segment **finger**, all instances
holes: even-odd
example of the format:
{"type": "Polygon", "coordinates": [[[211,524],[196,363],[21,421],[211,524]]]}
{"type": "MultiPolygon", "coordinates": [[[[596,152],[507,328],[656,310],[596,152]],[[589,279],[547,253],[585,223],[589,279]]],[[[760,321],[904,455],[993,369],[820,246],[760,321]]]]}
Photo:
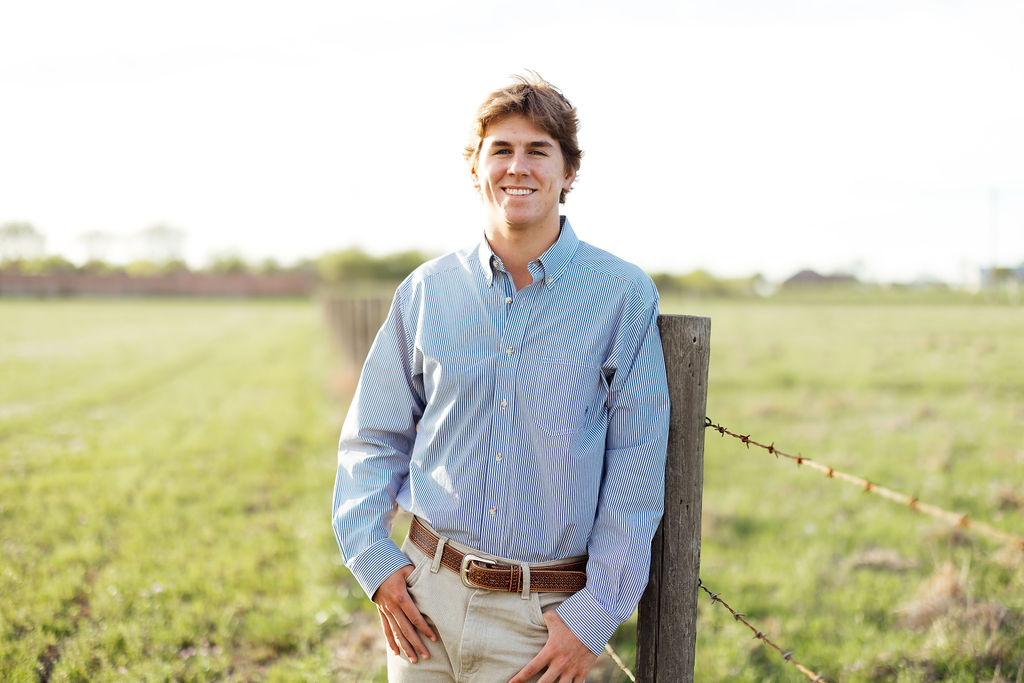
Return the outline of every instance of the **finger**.
{"type": "Polygon", "coordinates": [[[388,646],[395,655],[399,655],[400,651],[394,636],[389,622],[383,610],[378,607],[379,616],[381,621],[382,629],[385,635],[388,646]]]}
{"type": "Polygon", "coordinates": [[[545,648],[539,653],[522,669],[508,682],[510,683],[524,683],[544,669],[548,663],[548,656],[545,648]]]}
{"type": "Polygon", "coordinates": [[[433,641],[437,642],[437,636],[430,627],[421,613],[410,595],[407,600],[402,600],[399,604],[405,616],[418,631],[421,632],[433,641]]]}
{"type": "Polygon", "coordinates": [[[397,624],[403,636],[411,643],[415,650],[425,659],[429,659],[429,652],[420,638],[418,632],[413,624],[403,611],[391,611],[389,613],[397,624]]]}
{"type": "MultiPolygon", "coordinates": [[[[558,674],[553,673],[549,668],[543,675],[539,678],[537,683],[554,683],[558,681],[566,680],[561,678],[560,678],[558,674]]],[[[567,679],[572,683],[571,682],[571,678],[567,679]]]]}
{"type": "Polygon", "coordinates": [[[388,612],[387,616],[393,634],[402,651],[410,662],[415,663],[418,661],[417,655],[415,650],[402,631],[397,621],[392,613],[388,612]]]}
{"type": "Polygon", "coordinates": [[[417,631],[421,632],[431,640],[437,642],[437,637],[431,629],[405,584],[401,584],[396,590],[394,595],[389,596],[384,606],[390,613],[396,617],[408,637],[421,645],[421,652],[423,644],[417,631]],[[410,630],[403,627],[408,621],[410,630]]]}

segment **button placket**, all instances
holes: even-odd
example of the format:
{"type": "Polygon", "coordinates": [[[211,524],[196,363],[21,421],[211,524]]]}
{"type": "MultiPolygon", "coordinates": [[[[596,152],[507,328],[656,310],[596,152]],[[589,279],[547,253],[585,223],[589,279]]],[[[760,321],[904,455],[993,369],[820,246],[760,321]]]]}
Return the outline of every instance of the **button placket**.
{"type": "Polygon", "coordinates": [[[511,442],[516,415],[510,409],[518,382],[517,377],[522,368],[521,351],[534,298],[536,286],[525,288],[517,294],[510,290],[512,280],[506,276],[500,283],[504,289],[497,295],[498,317],[501,322],[497,339],[499,354],[495,368],[494,395],[494,411],[492,415],[490,437],[491,450],[487,462],[482,503],[481,547],[499,555],[507,548],[506,540],[509,534],[507,514],[499,514],[498,502],[509,499],[510,474],[509,469],[515,461],[507,459],[514,454],[515,445],[511,442]]]}

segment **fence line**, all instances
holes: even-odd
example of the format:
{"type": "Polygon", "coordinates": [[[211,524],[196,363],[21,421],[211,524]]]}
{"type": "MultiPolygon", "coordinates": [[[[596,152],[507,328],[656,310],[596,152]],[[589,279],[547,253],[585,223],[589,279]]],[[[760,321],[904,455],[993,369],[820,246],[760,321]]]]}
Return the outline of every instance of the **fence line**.
{"type": "Polygon", "coordinates": [[[988,524],[969,519],[968,515],[952,512],[937,506],[919,501],[916,497],[911,497],[857,476],[836,470],[805,457],[784,452],[775,447],[774,442],[767,445],[751,439],[749,435],[738,434],[720,425],[713,423],[710,418],[705,418],[705,427],[718,431],[723,437],[727,435],[737,439],[747,446],[753,445],[763,449],[771,454],[793,460],[799,466],[805,466],[824,473],[826,477],[845,481],[861,488],[868,493],[874,493],[884,498],[907,506],[916,511],[924,513],[958,527],[973,530],[992,539],[1015,545],[1024,551],[1024,538],[995,528],[988,524]]]}
{"type": "Polygon", "coordinates": [[[636,678],[632,671],[626,667],[622,660],[614,650],[609,643],[606,644],[604,649],[619,668],[633,683],[636,683],[636,678]]]}
{"type": "Polygon", "coordinates": [[[714,593],[705,586],[702,581],[698,578],[698,587],[710,596],[713,603],[720,603],[731,613],[735,620],[744,624],[754,633],[754,637],[777,651],[784,660],[792,664],[812,681],[824,683],[826,681],[821,676],[793,659],[793,651],[785,651],[767,637],[764,632],[756,628],[746,620],[744,615],[735,610],[720,597],[721,593],[714,593]]]}
{"type": "MultiPolygon", "coordinates": [[[[652,573],[640,610],[636,667],[643,681],[670,680],[692,680],[697,596],[701,589],[753,632],[755,638],[770,646],[812,681],[825,681],[822,677],[794,660],[791,651],[784,651],[704,584],[697,575],[700,553],[700,527],[703,433],[709,427],[740,441],[749,448],[752,444],[779,458],[783,457],[821,472],[828,478],[838,479],[961,528],[973,530],[992,539],[1012,544],[1024,550],[1024,538],[906,495],[854,475],[839,471],[799,455],[792,455],[776,448],[774,442],[767,445],[714,423],[704,415],[707,373],[707,352],[710,323],[686,316],[659,316],[667,359],[679,357],[679,362],[669,372],[670,381],[697,388],[698,407],[695,401],[673,401],[673,405],[688,405],[698,410],[692,421],[684,419],[674,420],[677,431],[687,431],[689,442],[677,451],[697,454],[697,468],[687,467],[688,477],[677,482],[673,490],[684,491],[688,485],[696,483],[696,489],[688,495],[682,511],[670,514],[666,506],[666,518],[676,524],[683,519],[689,520],[684,526],[692,531],[693,558],[690,564],[665,574],[655,570],[655,560],[660,560],[664,550],[660,527],[652,549],[652,573]],[[673,645],[664,649],[666,666],[658,668],[661,659],[657,645],[662,640],[673,645]],[[660,609],[667,588],[674,592],[665,603],[667,610],[660,609]],[[664,581],[666,576],[687,579],[673,583],[664,581]],[[694,592],[692,580],[685,577],[695,577],[698,590],[694,592]],[[678,430],[693,423],[694,431],[678,430]],[[685,618],[679,620],[679,612],[687,612],[685,618]],[[686,609],[679,609],[682,602],[687,603],[686,609]],[[694,602],[689,610],[690,595],[694,602]]],[[[328,324],[337,347],[350,368],[360,367],[374,335],[387,313],[389,300],[347,298],[326,300],[324,307],[328,324]]],[[[605,649],[622,672],[633,682],[637,679],[608,644],[605,649]]],[[[679,528],[669,535],[677,541],[668,543],[670,548],[690,548],[691,544],[679,542],[679,528]]]]}

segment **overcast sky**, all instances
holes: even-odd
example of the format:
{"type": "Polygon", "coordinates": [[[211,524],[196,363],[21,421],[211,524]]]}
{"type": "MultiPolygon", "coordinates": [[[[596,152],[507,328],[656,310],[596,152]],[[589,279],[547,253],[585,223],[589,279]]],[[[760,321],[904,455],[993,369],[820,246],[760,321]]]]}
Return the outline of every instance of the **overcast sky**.
{"type": "Polygon", "coordinates": [[[708,269],[719,275],[762,273],[777,280],[802,267],[850,271],[875,279],[909,279],[932,274],[958,283],[982,265],[1024,262],[1024,4],[1018,2],[931,0],[615,2],[387,2],[207,0],[174,2],[37,0],[0,3],[0,221],[28,220],[48,236],[47,249],[79,260],[85,255],[78,236],[93,229],[128,235],[159,222],[187,231],[186,256],[196,265],[224,252],[285,262],[354,244],[378,253],[413,247],[439,253],[478,239],[483,218],[461,155],[474,108],[487,93],[529,67],[560,87],[579,109],[585,161],[565,209],[580,237],[654,270],[708,269]]]}

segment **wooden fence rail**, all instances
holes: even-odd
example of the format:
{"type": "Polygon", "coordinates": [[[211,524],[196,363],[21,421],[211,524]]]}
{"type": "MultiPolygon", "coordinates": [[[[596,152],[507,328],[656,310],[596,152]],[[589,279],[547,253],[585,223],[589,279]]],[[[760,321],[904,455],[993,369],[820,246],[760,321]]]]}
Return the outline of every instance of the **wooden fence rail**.
{"type": "MultiPolygon", "coordinates": [[[[637,681],[682,683],[693,682],[701,534],[704,432],[710,345],[710,318],[662,314],[658,321],[664,350],[671,405],[664,516],[653,542],[649,584],[639,606],[636,665],[637,681]]],[[[377,331],[386,317],[390,301],[386,299],[325,299],[325,313],[329,330],[342,355],[342,360],[355,374],[359,371],[377,331]]]]}

